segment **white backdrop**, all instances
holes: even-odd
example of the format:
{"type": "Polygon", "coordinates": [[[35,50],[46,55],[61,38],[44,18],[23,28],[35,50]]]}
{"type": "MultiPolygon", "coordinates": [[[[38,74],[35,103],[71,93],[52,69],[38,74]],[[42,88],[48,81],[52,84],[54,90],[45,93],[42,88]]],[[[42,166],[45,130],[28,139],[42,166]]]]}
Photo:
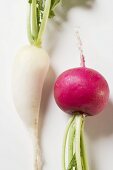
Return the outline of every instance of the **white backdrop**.
{"type": "MultiPolygon", "coordinates": [[[[109,84],[111,93],[110,96],[110,100],[108,105],[104,112],[97,116],[87,118],[85,126],[87,145],[89,155],[90,169],[93,170],[102,170],[113,169],[113,1],[103,0],[81,0],[77,3],[73,0],[66,0],[62,9],[57,9],[57,15],[52,22],[48,24],[45,41],[44,45],[51,57],[51,67],[45,84],[40,113],[42,122],[40,139],[42,152],[43,164],[43,170],[61,170],[61,152],[62,140],[65,127],[68,120],[69,116],[63,113],[55,104],[53,96],[53,83],[56,76],[66,69],[79,66],[80,62],[79,56],[79,52],[76,45],[76,39],[75,32],[77,27],[80,27],[80,33],[84,48],[84,53],[86,57],[86,65],[95,69],[102,73],[106,78],[109,84]],[[89,7],[88,4],[92,4],[89,7]]],[[[28,133],[18,115],[17,114],[13,105],[11,94],[11,84],[10,79],[12,62],[19,48],[28,43],[26,32],[26,10],[27,0],[26,2],[22,0],[16,1],[15,0],[9,1],[0,1],[0,75],[1,79],[0,84],[0,170],[33,170],[32,166],[33,162],[32,155],[32,149],[31,140],[28,133]]]]}

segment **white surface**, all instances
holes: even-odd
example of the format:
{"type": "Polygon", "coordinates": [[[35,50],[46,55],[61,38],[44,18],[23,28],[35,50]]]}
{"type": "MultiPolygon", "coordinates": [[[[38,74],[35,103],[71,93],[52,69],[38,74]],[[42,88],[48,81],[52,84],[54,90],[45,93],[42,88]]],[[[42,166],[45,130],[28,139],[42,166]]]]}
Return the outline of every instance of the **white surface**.
{"type": "MultiPolygon", "coordinates": [[[[61,9],[58,9],[56,18],[50,23],[48,25],[45,47],[48,51],[51,57],[51,66],[49,74],[50,75],[48,83],[45,85],[44,90],[41,108],[42,125],[41,134],[41,145],[43,161],[44,165],[42,170],[61,170],[61,148],[64,129],[68,120],[69,116],[64,114],[56,105],[54,101],[52,88],[55,77],[63,71],[68,68],[79,66],[79,52],[76,45],[76,38],[75,33],[76,27],[80,27],[80,33],[84,47],[84,53],[86,57],[86,62],[87,66],[99,70],[106,78],[110,86],[110,101],[107,107],[103,113],[93,118],[94,117],[87,118],[85,131],[86,129],[87,146],[89,153],[90,170],[102,170],[113,169],[113,87],[113,78],[112,74],[113,64],[113,2],[106,0],[89,0],[92,5],[90,8],[86,7],[85,3],[75,4],[75,0],[66,1],[71,5],[64,5],[65,10],[61,9]]],[[[0,75],[1,79],[0,84],[0,170],[32,170],[32,147],[30,138],[27,131],[16,112],[12,102],[10,81],[11,67],[12,62],[19,48],[27,44],[26,27],[26,5],[27,3],[22,0],[17,1],[14,0],[10,1],[1,1],[0,10],[0,75]]]]}

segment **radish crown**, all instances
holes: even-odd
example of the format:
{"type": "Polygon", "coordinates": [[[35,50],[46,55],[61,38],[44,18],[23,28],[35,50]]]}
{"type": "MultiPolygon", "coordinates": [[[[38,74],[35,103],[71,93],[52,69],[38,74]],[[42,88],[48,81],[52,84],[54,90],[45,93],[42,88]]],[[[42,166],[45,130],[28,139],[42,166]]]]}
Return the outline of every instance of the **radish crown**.
{"type": "Polygon", "coordinates": [[[56,7],[60,2],[62,0],[29,0],[28,3],[29,3],[29,7],[28,18],[27,24],[28,38],[30,43],[36,46],[40,47],[42,43],[42,38],[45,31],[46,26],[48,19],[49,18],[53,18],[55,16],[55,12],[54,11],[56,7]]]}

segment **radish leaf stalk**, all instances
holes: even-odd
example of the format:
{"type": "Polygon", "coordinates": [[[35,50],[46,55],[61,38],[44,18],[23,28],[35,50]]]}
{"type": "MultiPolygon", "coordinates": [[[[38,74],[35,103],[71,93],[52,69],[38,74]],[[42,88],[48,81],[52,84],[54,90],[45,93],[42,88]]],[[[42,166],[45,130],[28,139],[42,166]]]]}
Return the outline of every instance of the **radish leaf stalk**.
{"type": "Polygon", "coordinates": [[[83,120],[81,131],[81,153],[83,164],[84,170],[89,170],[88,162],[87,155],[85,142],[84,137],[84,123],[86,115],[85,117],[84,115],[83,120]]]}
{"type": "Polygon", "coordinates": [[[27,24],[27,31],[28,39],[30,43],[30,44],[34,44],[34,41],[33,36],[31,32],[31,5],[30,3],[28,7],[28,11],[27,24]]]}
{"type": "Polygon", "coordinates": [[[38,37],[36,43],[37,46],[41,46],[42,42],[42,38],[45,31],[46,26],[49,15],[50,8],[51,4],[51,0],[46,0],[45,2],[45,6],[43,14],[43,18],[41,24],[40,25],[40,29],[38,35],[38,37]]]}
{"type": "Polygon", "coordinates": [[[51,5],[50,9],[49,18],[51,18],[55,16],[55,12],[54,11],[56,7],[60,2],[62,0],[51,0],[51,5]]]}
{"type": "Polygon", "coordinates": [[[76,168],[76,170],[89,170],[88,164],[88,160],[85,148],[84,135],[84,122],[85,116],[78,113],[75,114],[77,115],[70,119],[66,129],[66,139],[64,136],[65,146],[64,144],[63,155],[63,170],[73,170],[73,168],[76,168]],[[68,151],[68,161],[64,158],[66,158],[67,149],[68,151]],[[66,162],[68,162],[68,166],[66,168],[66,162]],[[67,148],[67,144],[68,142],[68,146],[67,148]]]}
{"type": "Polygon", "coordinates": [[[28,2],[30,7],[29,10],[28,21],[26,22],[28,22],[27,26],[28,38],[31,44],[32,44],[38,47],[41,47],[42,43],[42,39],[45,32],[45,29],[47,24],[48,18],[53,18],[55,16],[55,12],[54,11],[57,6],[61,1],[62,0],[29,0],[28,2]]]}
{"type": "Polygon", "coordinates": [[[32,0],[32,5],[31,3],[32,11],[31,9],[32,13],[32,34],[35,41],[35,37],[36,38],[38,34],[38,30],[37,17],[37,0],[32,0]]]}
{"type": "Polygon", "coordinates": [[[69,122],[66,128],[64,137],[63,144],[62,149],[63,147],[62,152],[62,166],[63,170],[66,170],[66,146],[68,134],[68,132],[73,121],[75,117],[74,115],[69,121],[69,122]]]}
{"type": "Polygon", "coordinates": [[[82,120],[82,116],[80,115],[76,115],[75,122],[75,127],[76,131],[75,136],[75,150],[76,160],[77,166],[77,170],[82,170],[82,166],[81,155],[80,140],[81,132],[82,120]]]}
{"type": "Polygon", "coordinates": [[[72,126],[74,126],[73,123],[72,123],[69,130],[68,139],[68,163],[69,165],[73,157],[73,150],[74,152],[73,144],[75,133],[75,128],[72,126]]]}
{"type": "Polygon", "coordinates": [[[74,154],[72,159],[69,165],[68,166],[67,170],[73,170],[71,169],[75,168],[75,170],[78,170],[76,169],[77,165],[76,162],[76,158],[75,154],[74,154]]]}

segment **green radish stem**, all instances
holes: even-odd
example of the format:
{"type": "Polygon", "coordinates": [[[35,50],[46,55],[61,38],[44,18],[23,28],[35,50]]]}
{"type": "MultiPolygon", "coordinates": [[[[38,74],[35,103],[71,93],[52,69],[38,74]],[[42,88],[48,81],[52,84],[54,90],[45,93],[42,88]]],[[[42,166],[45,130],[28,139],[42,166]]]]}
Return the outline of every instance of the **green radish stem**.
{"type": "Polygon", "coordinates": [[[27,23],[27,33],[30,44],[34,44],[33,35],[32,37],[31,28],[31,4],[29,4],[28,12],[27,23]]]}
{"type": "Polygon", "coordinates": [[[43,15],[43,17],[40,28],[38,35],[38,37],[36,43],[37,46],[41,46],[42,42],[42,38],[45,31],[46,26],[49,14],[51,4],[51,0],[47,0],[45,3],[45,7],[43,15]]]}
{"type": "Polygon", "coordinates": [[[43,6],[44,10],[43,13],[38,12],[40,11],[39,6],[41,5],[39,5],[37,0],[32,0],[32,2],[29,2],[30,6],[29,8],[29,12],[27,22],[27,29],[29,42],[33,45],[38,46],[36,47],[41,47],[42,43],[42,39],[45,32],[45,30],[49,16],[51,4],[51,0],[47,0],[43,2],[43,6]]]}
{"type": "Polygon", "coordinates": [[[89,170],[88,162],[86,150],[86,147],[84,139],[84,119],[83,122],[81,132],[81,148],[82,158],[83,162],[84,170],[89,170]]]}
{"type": "Polygon", "coordinates": [[[62,169],[65,170],[73,170],[75,167],[75,170],[89,170],[87,157],[85,145],[84,138],[84,120],[85,116],[77,113],[71,118],[70,119],[68,125],[67,125],[64,137],[63,147],[62,156],[62,169]],[[66,153],[68,153],[68,161],[66,159],[66,153]],[[67,169],[66,163],[68,162],[68,167],[67,169]]]}
{"type": "Polygon", "coordinates": [[[66,158],[65,160],[66,154],[66,146],[67,140],[68,132],[73,121],[75,117],[74,115],[72,118],[70,118],[69,122],[66,128],[64,138],[63,145],[62,149],[63,147],[62,154],[62,169],[65,170],[66,170],[66,158]]]}
{"type": "Polygon", "coordinates": [[[77,170],[82,170],[82,166],[81,155],[80,140],[81,132],[82,120],[82,116],[81,115],[77,115],[75,119],[75,127],[76,131],[75,136],[75,153],[77,166],[77,170]]]}
{"type": "Polygon", "coordinates": [[[75,124],[72,123],[70,127],[68,141],[68,163],[69,165],[73,157],[73,149],[74,151],[73,147],[73,143],[75,132],[75,128],[72,126],[75,124]]]}
{"type": "Polygon", "coordinates": [[[37,9],[36,4],[37,6],[37,0],[32,0],[32,5],[31,3],[32,9],[32,33],[34,40],[35,40],[38,34],[38,30],[37,17],[37,9]]]}

